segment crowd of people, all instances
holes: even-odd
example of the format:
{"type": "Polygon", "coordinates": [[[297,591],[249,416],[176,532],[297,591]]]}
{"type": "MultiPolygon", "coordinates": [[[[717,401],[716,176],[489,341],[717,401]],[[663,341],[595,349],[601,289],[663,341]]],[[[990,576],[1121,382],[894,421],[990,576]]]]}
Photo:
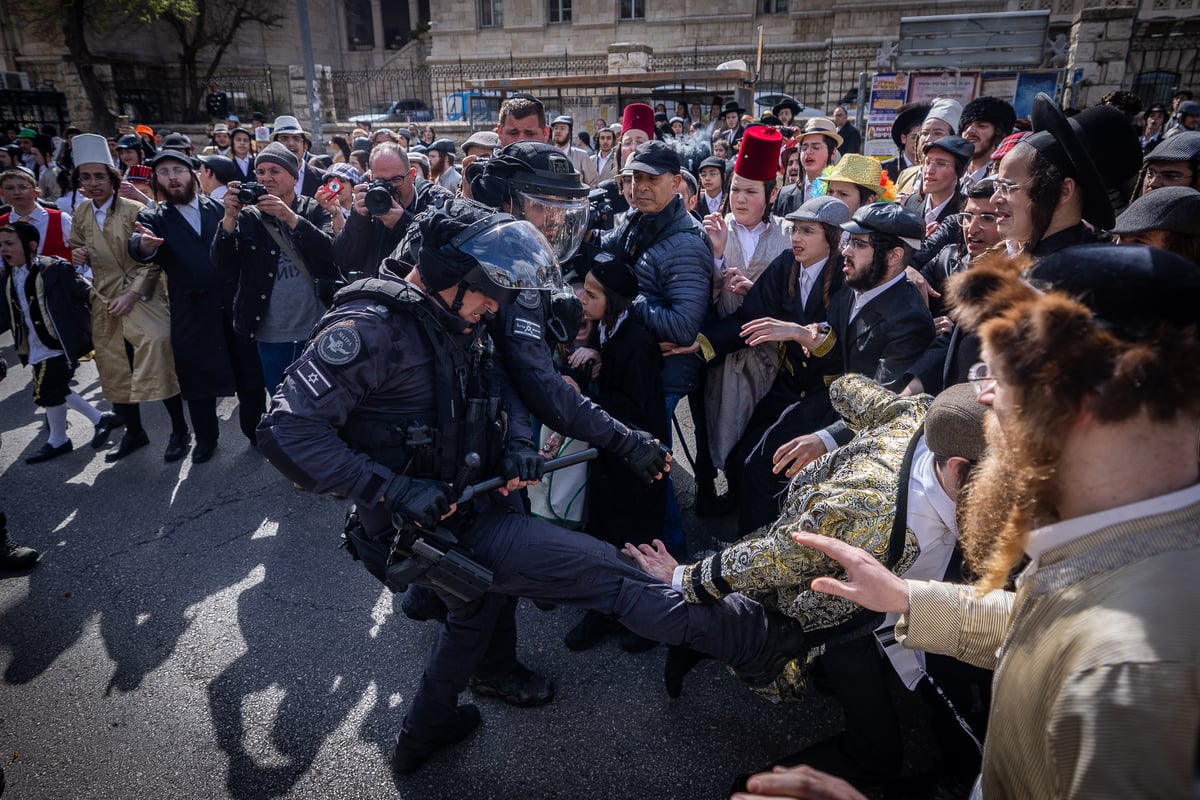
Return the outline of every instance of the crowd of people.
{"type": "MultiPolygon", "coordinates": [[[[298,487],[354,499],[345,537],[372,574],[398,593],[410,618],[444,622],[392,755],[393,770],[405,775],[473,731],[480,712],[457,701],[464,688],[522,707],[550,702],[555,683],[516,660],[516,597],[584,609],[565,645],[584,651],[614,632],[629,653],[667,643],[665,686],[674,698],[699,660],[716,656],[761,695],[791,701],[816,685],[844,707],[845,732],[793,754],[774,754],[770,771],[734,780],[734,796],[849,797],[881,787],[915,796],[967,796],[981,772],[984,797],[1184,795],[1196,777],[1198,647],[1186,612],[1195,606],[1200,425],[1200,106],[1181,90],[1170,112],[1121,92],[1078,112],[1039,94],[1026,120],[1003,98],[947,99],[901,108],[892,130],[893,159],[868,158],[844,108],[816,117],[788,97],[758,120],[733,100],[667,110],[633,102],[615,125],[597,119],[591,136],[529,94],[506,99],[495,131],[478,131],[460,145],[427,129],[353,130],[322,157],[296,117],[213,120],[208,143],[124,121],[115,135],[14,129],[0,150],[2,322],[47,420],[48,440],[25,460],[31,466],[71,454],[67,410],[84,415],[111,463],[149,445],[141,405],[160,401],[171,423],[164,461],[210,462],[218,446],[217,400],[236,395],[241,434],[298,487]],[[699,558],[690,554],[671,473],[672,417],[685,399],[693,422],[697,515],[727,519],[728,540],[699,558]],[[897,681],[928,704],[943,760],[932,774],[901,779],[906,742],[891,692],[897,681]],[[574,440],[599,449],[598,458],[540,483],[546,461],[574,440]],[[70,389],[76,367],[94,357],[107,412],[70,389]],[[464,485],[500,472],[505,494],[459,502],[464,485]],[[1121,744],[1128,729],[1146,732],[1140,745],[1121,744]]],[[[29,568],[38,554],[9,540],[0,514],[0,567],[29,568]]]]}

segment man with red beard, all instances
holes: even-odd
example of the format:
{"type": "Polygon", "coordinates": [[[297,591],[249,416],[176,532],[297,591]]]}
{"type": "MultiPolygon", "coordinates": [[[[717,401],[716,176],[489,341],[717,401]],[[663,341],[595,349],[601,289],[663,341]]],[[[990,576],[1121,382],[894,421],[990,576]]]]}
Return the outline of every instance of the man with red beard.
{"type": "Polygon", "coordinates": [[[981,577],[974,587],[899,579],[864,552],[820,536],[798,533],[795,540],[836,559],[845,569],[844,579],[817,578],[811,588],[849,599],[871,609],[905,614],[895,632],[903,645],[995,669],[991,715],[982,768],[982,796],[989,798],[1064,797],[1192,797],[1200,728],[1200,632],[1193,619],[1200,600],[1200,467],[1195,456],[1200,429],[1200,271],[1180,256],[1144,246],[1089,245],[1069,248],[1040,262],[1031,272],[1032,286],[1020,277],[1021,263],[976,268],[955,279],[951,289],[964,325],[979,330],[983,359],[971,374],[981,401],[995,410],[987,451],[966,506],[961,533],[965,554],[981,577]],[[1021,563],[1015,592],[1002,590],[1021,563]],[[1014,490],[1022,500],[1015,505],[997,498],[1014,490]]]}
{"type": "Polygon", "coordinates": [[[217,398],[237,394],[239,401],[240,428],[252,445],[256,444],[255,428],[265,409],[265,386],[255,343],[232,329],[232,310],[237,277],[215,270],[209,251],[224,213],[223,204],[198,192],[198,180],[188,155],[164,148],[150,163],[155,177],[156,208],[142,211],[129,241],[129,252],[137,262],[158,264],[167,277],[171,338],[176,370],[196,438],[192,463],[203,463],[212,459],[218,440],[217,398]]]}

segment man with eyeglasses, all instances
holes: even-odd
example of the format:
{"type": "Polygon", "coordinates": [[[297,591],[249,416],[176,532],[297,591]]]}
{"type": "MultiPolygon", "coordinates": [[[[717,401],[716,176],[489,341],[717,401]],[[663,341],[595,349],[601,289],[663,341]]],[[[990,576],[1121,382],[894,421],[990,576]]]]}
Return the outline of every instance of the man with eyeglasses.
{"type": "MultiPolygon", "coordinates": [[[[934,101],[921,124],[918,135],[919,152],[923,153],[926,146],[944,137],[955,135],[958,131],[964,108],[957,100],[942,98],[934,101]]],[[[922,192],[922,171],[919,165],[915,165],[903,171],[895,182],[898,200],[902,203],[910,195],[922,192]]]]}
{"type": "MultiPolygon", "coordinates": [[[[767,341],[797,341],[816,359],[832,359],[844,373],[863,373],[891,391],[899,392],[905,387],[905,376],[936,336],[932,319],[922,293],[907,279],[905,269],[924,232],[924,225],[915,214],[895,204],[879,202],[860,207],[841,228],[851,234],[844,244],[842,269],[846,283],[829,302],[826,325],[793,326],[777,331],[767,331],[747,342],[752,345],[767,341]]],[[[813,433],[800,436],[778,448],[774,455],[776,470],[791,477],[812,460],[850,441],[854,434],[841,419],[813,433]]]]}
{"type": "Polygon", "coordinates": [[[238,395],[240,429],[252,445],[257,444],[255,429],[266,408],[265,384],[255,342],[233,330],[233,302],[238,280],[233,274],[219,272],[212,262],[210,248],[225,212],[222,203],[199,192],[199,181],[188,155],[164,148],[150,162],[155,178],[156,207],[141,212],[128,242],[129,254],[140,263],[156,263],[167,277],[171,338],[176,371],[195,435],[192,463],[204,463],[212,459],[218,442],[217,398],[238,395]]]}
{"type": "Polygon", "coordinates": [[[1144,157],[1141,179],[1135,197],[1160,188],[1172,186],[1182,186],[1200,190],[1200,131],[1184,131],[1162,142],[1152,151],[1144,157]]]}
{"type": "Polygon", "coordinates": [[[381,263],[401,242],[412,219],[431,204],[436,197],[452,197],[450,192],[418,175],[416,167],[411,165],[405,149],[396,143],[382,142],[371,150],[368,176],[354,187],[352,211],[333,243],[334,258],[340,270],[345,274],[360,273],[365,277],[376,277],[381,263]],[[369,184],[378,179],[390,185],[391,206],[385,214],[376,217],[367,210],[365,199],[369,184]]]}
{"type": "Polygon", "coordinates": [[[959,182],[973,156],[974,146],[968,141],[956,135],[950,135],[922,145],[924,157],[921,174],[922,191],[907,198],[903,204],[905,208],[922,217],[925,224],[925,236],[930,235],[942,221],[959,211],[963,203],[963,196],[959,191],[959,182]]]}
{"type": "Polygon", "coordinates": [[[938,393],[948,386],[960,382],[956,377],[958,358],[965,358],[970,363],[978,358],[978,341],[973,337],[963,340],[954,322],[946,313],[943,297],[949,276],[970,268],[972,262],[1001,243],[994,206],[991,200],[994,190],[993,179],[985,179],[970,189],[964,211],[956,216],[961,235],[961,241],[944,246],[933,259],[920,269],[920,273],[930,288],[929,303],[938,335],[925,352],[906,373],[904,394],[938,393]],[[948,357],[953,343],[954,357],[948,357]]]}

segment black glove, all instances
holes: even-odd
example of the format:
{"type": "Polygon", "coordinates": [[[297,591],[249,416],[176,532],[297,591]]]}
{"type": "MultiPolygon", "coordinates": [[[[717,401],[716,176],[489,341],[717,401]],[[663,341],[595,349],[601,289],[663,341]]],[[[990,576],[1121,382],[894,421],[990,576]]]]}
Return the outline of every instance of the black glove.
{"type": "Polygon", "coordinates": [[[539,481],[543,475],[545,459],[532,441],[524,439],[513,439],[505,444],[505,453],[500,466],[500,473],[507,481],[517,477],[522,481],[539,481]]]}
{"type": "Polygon", "coordinates": [[[613,453],[624,460],[634,473],[647,483],[651,483],[667,472],[670,450],[645,431],[630,428],[630,434],[612,449],[613,453]]]}
{"type": "Polygon", "coordinates": [[[434,480],[410,478],[405,476],[395,476],[384,489],[384,503],[387,508],[428,529],[433,528],[449,510],[454,499],[452,488],[446,483],[434,480]]]}

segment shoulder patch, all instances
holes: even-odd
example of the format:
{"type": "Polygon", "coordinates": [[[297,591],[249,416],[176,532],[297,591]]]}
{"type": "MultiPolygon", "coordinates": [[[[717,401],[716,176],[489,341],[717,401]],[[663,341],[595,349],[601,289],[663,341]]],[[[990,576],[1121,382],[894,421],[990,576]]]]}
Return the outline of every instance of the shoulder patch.
{"type": "Polygon", "coordinates": [[[334,384],[321,367],[310,355],[295,363],[290,372],[291,377],[297,381],[314,400],[319,400],[334,389],[334,384]]]}
{"type": "Polygon", "coordinates": [[[362,343],[358,332],[351,321],[335,325],[322,332],[317,342],[316,351],[321,360],[332,365],[344,365],[354,360],[361,351],[362,343]]]}
{"type": "Polygon", "coordinates": [[[382,318],[387,318],[389,314],[389,309],[384,304],[374,304],[369,306],[368,306],[366,310],[373,313],[382,318]]]}
{"type": "Polygon", "coordinates": [[[518,316],[512,316],[511,335],[538,341],[542,341],[543,337],[542,326],[537,322],[518,316]]]}
{"type": "Polygon", "coordinates": [[[538,308],[541,302],[540,291],[533,289],[527,289],[522,291],[518,294],[517,301],[520,305],[532,310],[538,308]]]}

